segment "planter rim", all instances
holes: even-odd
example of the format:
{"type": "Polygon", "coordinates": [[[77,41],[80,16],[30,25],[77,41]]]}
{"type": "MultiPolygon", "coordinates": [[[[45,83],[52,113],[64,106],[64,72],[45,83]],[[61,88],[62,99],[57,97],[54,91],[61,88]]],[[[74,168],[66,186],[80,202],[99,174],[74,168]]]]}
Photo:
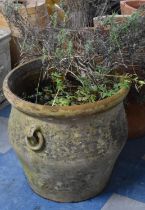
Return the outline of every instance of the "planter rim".
{"type": "Polygon", "coordinates": [[[29,102],[22,99],[13,92],[12,91],[9,86],[9,82],[11,81],[11,76],[12,78],[13,74],[19,71],[23,72],[23,69],[20,70],[20,67],[30,64],[39,60],[40,59],[35,59],[31,61],[30,61],[18,66],[8,73],[8,74],[4,80],[3,85],[3,91],[5,96],[12,106],[21,111],[25,113],[33,116],[42,117],[76,117],[82,115],[86,115],[103,112],[108,110],[114,107],[119,104],[124,100],[128,93],[130,88],[123,88],[121,89],[114,95],[105,99],[100,100],[93,103],[88,103],[80,105],[66,106],[56,106],[42,105],[29,102]]]}
{"type": "MultiPolygon", "coordinates": [[[[145,4],[145,0],[123,0],[125,1],[120,1],[120,5],[124,6],[135,11],[138,9],[136,8],[131,6],[130,3],[134,2],[132,3],[137,2],[138,4],[142,2],[145,4]]],[[[141,5],[140,4],[140,6],[141,6],[141,5]]]]}

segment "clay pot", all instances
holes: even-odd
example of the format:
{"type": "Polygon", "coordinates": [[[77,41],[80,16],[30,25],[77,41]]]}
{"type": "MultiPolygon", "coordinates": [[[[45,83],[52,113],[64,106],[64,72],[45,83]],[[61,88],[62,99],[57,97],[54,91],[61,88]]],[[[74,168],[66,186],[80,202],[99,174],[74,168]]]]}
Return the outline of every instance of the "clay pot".
{"type": "MultiPolygon", "coordinates": [[[[130,92],[127,97],[127,102],[125,106],[128,122],[128,135],[129,139],[141,138],[142,137],[145,135],[145,102],[143,99],[145,95],[145,86],[143,86],[138,93],[134,86],[131,88],[130,92]]],[[[134,67],[134,72],[132,68],[133,67],[128,67],[127,71],[132,74],[135,73],[137,74],[140,80],[145,80],[145,75],[144,70],[135,66],[134,67]]]]}
{"type": "Polygon", "coordinates": [[[128,122],[128,137],[131,139],[139,138],[144,136],[145,134],[145,103],[141,104],[140,105],[137,101],[133,100],[134,101],[128,101],[128,103],[126,107],[126,111],[128,122]]]}
{"type": "MultiPolygon", "coordinates": [[[[35,27],[39,27],[40,30],[42,30],[47,27],[48,23],[48,14],[46,5],[44,0],[35,1],[37,0],[26,1],[26,7],[22,4],[26,0],[20,0],[19,3],[20,3],[19,12],[20,13],[22,17],[26,19],[27,22],[28,18],[30,20],[26,23],[30,24],[35,27]]],[[[21,35],[18,29],[15,26],[11,25],[10,27],[5,18],[1,12],[0,14],[0,26],[1,28],[5,28],[11,31],[12,35],[11,44],[10,42],[11,58],[12,68],[13,68],[19,64],[20,58],[20,50],[18,44],[18,39],[21,39],[21,35]]]]}
{"type": "Polygon", "coordinates": [[[130,15],[135,12],[138,10],[136,9],[138,9],[143,5],[145,4],[145,0],[123,0],[125,1],[120,1],[121,14],[124,15],[130,15]]]}
{"type": "Polygon", "coordinates": [[[87,199],[100,193],[106,185],[110,177],[112,170],[117,158],[125,143],[127,138],[127,123],[123,103],[123,99],[127,96],[128,90],[123,88],[113,96],[98,102],[81,105],[67,106],[55,106],[41,105],[28,102],[19,97],[25,90],[28,94],[38,85],[42,64],[41,60],[35,60],[18,67],[7,76],[4,82],[3,90],[6,97],[12,105],[12,109],[9,121],[9,131],[10,141],[20,160],[24,168],[25,173],[32,189],[40,195],[48,199],[63,202],[75,202],[87,199]]]}
{"type": "MultiPolygon", "coordinates": [[[[45,0],[41,0],[37,1],[38,0],[32,0],[30,1],[26,0],[26,5],[22,4],[24,2],[17,1],[19,2],[18,11],[21,16],[25,19],[26,19],[26,24],[36,27],[39,27],[41,29],[45,29],[47,27],[48,23],[48,15],[47,8],[45,2],[45,0]]],[[[21,36],[18,29],[15,26],[11,25],[12,36],[17,37],[21,36]]],[[[0,16],[1,20],[0,21],[0,26],[5,27],[9,27],[9,26],[5,18],[1,12],[0,16]]],[[[15,4],[14,2],[13,4],[15,4]]]]}
{"type": "Polygon", "coordinates": [[[47,27],[48,23],[48,14],[46,5],[44,0],[40,0],[38,1],[34,0],[32,1],[28,2],[26,6],[26,8],[23,4],[19,9],[19,12],[22,17],[27,19],[30,24],[35,27],[39,27],[41,29],[45,29],[47,27]]]}
{"type": "MultiPolygon", "coordinates": [[[[143,99],[145,95],[145,86],[142,87],[138,92],[134,86],[132,86],[128,95],[127,98],[125,105],[125,110],[127,115],[128,127],[128,138],[130,139],[134,139],[143,137],[145,134],[145,103],[143,99]]],[[[145,74],[143,69],[138,66],[128,66],[128,69],[124,68],[124,72],[126,72],[132,74],[137,74],[139,79],[141,80],[145,80],[145,74]]],[[[123,71],[123,66],[122,69],[123,71]]]]}

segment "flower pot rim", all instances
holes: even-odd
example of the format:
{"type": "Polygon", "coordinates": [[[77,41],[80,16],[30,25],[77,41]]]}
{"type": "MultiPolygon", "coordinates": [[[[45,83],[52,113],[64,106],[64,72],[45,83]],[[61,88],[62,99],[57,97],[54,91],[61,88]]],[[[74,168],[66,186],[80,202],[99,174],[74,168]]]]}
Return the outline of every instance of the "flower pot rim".
{"type": "Polygon", "coordinates": [[[3,83],[3,91],[5,96],[12,106],[21,111],[25,113],[33,116],[42,117],[56,117],[54,118],[61,117],[76,117],[82,115],[87,115],[97,113],[104,112],[114,107],[119,104],[124,100],[128,93],[130,88],[121,88],[116,94],[112,96],[93,103],[88,103],[80,105],[64,106],[56,106],[42,105],[29,102],[24,100],[15,94],[10,88],[9,84],[12,83],[12,78],[18,71],[20,76],[20,71],[23,72],[24,70],[19,68],[21,67],[21,68],[26,65],[31,65],[36,62],[41,61],[40,59],[35,59],[18,66],[8,73],[3,83]]]}
{"type": "Polygon", "coordinates": [[[126,0],[124,1],[120,1],[120,5],[124,6],[132,10],[136,11],[138,8],[136,8],[130,5],[130,3],[132,3],[137,2],[139,7],[143,4],[139,5],[139,3],[144,2],[145,5],[145,0],[126,0]]]}

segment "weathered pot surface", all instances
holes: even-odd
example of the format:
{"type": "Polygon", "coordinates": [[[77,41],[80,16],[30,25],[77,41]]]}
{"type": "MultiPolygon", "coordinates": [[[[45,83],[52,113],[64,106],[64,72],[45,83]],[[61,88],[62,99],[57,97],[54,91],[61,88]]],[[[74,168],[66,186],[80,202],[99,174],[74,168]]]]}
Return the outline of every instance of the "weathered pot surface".
{"type": "Polygon", "coordinates": [[[33,190],[40,195],[48,199],[63,202],[75,202],[87,199],[96,195],[102,191],[106,185],[110,177],[114,164],[126,141],[127,137],[127,123],[123,104],[123,100],[128,93],[128,89],[122,89],[112,97],[93,103],[82,105],[58,107],[43,106],[25,101],[19,97],[24,90],[29,91],[37,85],[42,64],[40,60],[35,60],[18,67],[6,77],[3,88],[6,97],[12,105],[12,109],[9,122],[9,133],[11,143],[22,163],[26,175],[33,190]]]}

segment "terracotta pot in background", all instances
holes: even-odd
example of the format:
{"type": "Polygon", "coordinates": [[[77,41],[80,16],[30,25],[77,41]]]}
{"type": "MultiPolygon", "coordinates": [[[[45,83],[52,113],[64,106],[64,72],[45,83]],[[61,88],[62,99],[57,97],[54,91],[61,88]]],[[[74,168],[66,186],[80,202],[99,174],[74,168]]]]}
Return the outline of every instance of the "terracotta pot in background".
{"type": "MultiPolygon", "coordinates": [[[[145,136],[145,102],[144,98],[145,94],[145,86],[142,87],[138,92],[134,86],[132,86],[129,93],[127,97],[127,103],[125,103],[125,109],[127,117],[128,125],[128,138],[130,139],[134,139],[139,138],[145,136]]],[[[141,80],[145,80],[145,70],[144,70],[138,65],[128,65],[126,69],[124,66],[124,70],[122,66],[121,68],[122,70],[127,73],[132,74],[137,74],[138,78],[141,80]]]]}
{"type": "MultiPolygon", "coordinates": [[[[48,15],[47,8],[45,2],[45,0],[38,0],[40,1],[32,0],[27,0],[26,2],[27,4],[26,8],[22,3],[23,1],[21,0],[21,3],[19,0],[20,5],[19,9],[19,13],[20,13],[22,17],[26,18],[26,22],[28,18],[29,19],[29,23],[33,26],[39,27],[40,29],[44,29],[48,24],[48,15]]],[[[19,64],[20,56],[20,50],[17,43],[19,38],[21,37],[21,36],[18,30],[15,26],[11,25],[9,28],[9,24],[1,12],[0,15],[0,27],[11,31],[12,35],[12,36],[10,44],[11,56],[11,60],[12,68],[13,68],[19,64]]]]}
{"type": "MultiPolygon", "coordinates": [[[[48,23],[48,14],[47,7],[45,1],[46,0],[26,0],[26,5],[22,4],[22,2],[18,1],[19,6],[18,7],[18,12],[25,20],[26,18],[26,24],[30,25],[30,24],[35,27],[35,26],[41,28],[39,29],[43,29],[47,27],[48,23]]],[[[10,27],[9,26],[7,22],[1,12],[0,17],[0,26],[6,27],[10,27]]],[[[16,38],[19,34],[19,30],[18,32],[17,28],[12,25],[11,24],[12,35],[16,36],[16,38]]],[[[1,5],[0,9],[3,10],[3,6],[1,5]]],[[[18,3],[14,3],[12,4],[16,4],[18,3]]]]}
{"type": "Polygon", "coordinates": [[[140,104],[135,101],[129,101],[128,105],[126,107],[126,111],[128,122],[128,137],[129,139],[133,139],[141,137],[145,135],[145,103],[141,104],[140,104]]]}
{"type": "MultiPolygon", "coordinates": [[[[141,138],[139,137],[145,136],[145,100],[143,100],[143,99],[145,95],[145,86],[143,86],[140,91],[139,94],[136,90],[134,86],[134,88],[131,88],[131,90],[127,98],[127,104],[125,104],[126,108],[125,108],[127,116],[128,122],[128,134],[130,139],[141,138]],[[138,95],[139,97],[137,98],[136,96],[138,95]]],[[[142,70],[141,72],[139,68],[138,70],[138,74],[142,80],[143,77],[142,76],[142,70]]]]}
{"type": "Polygon", "coordinates": [[[120,1],[121,14],[124,15],[130,15],[135,12],[137,11],[137,9],[141,8],[139,7],[145,4],[145,0],[123,0],[125,1],[120,1]]]}
{"type": "Polygon", "coordinates": [[[40,28],[41,29],[45,29],[47,27],[48,23],[48,14],[47,7],[45,3],[45,0],[40,0],[38,1],[34,0],[32,1],[28,1],[27,5],[26,3],[26,7],[23,5],[19,8],[19,12],[23,18],[24,18],[28,19],[30,24],[35,27],[35,26],[40,28]]]}

